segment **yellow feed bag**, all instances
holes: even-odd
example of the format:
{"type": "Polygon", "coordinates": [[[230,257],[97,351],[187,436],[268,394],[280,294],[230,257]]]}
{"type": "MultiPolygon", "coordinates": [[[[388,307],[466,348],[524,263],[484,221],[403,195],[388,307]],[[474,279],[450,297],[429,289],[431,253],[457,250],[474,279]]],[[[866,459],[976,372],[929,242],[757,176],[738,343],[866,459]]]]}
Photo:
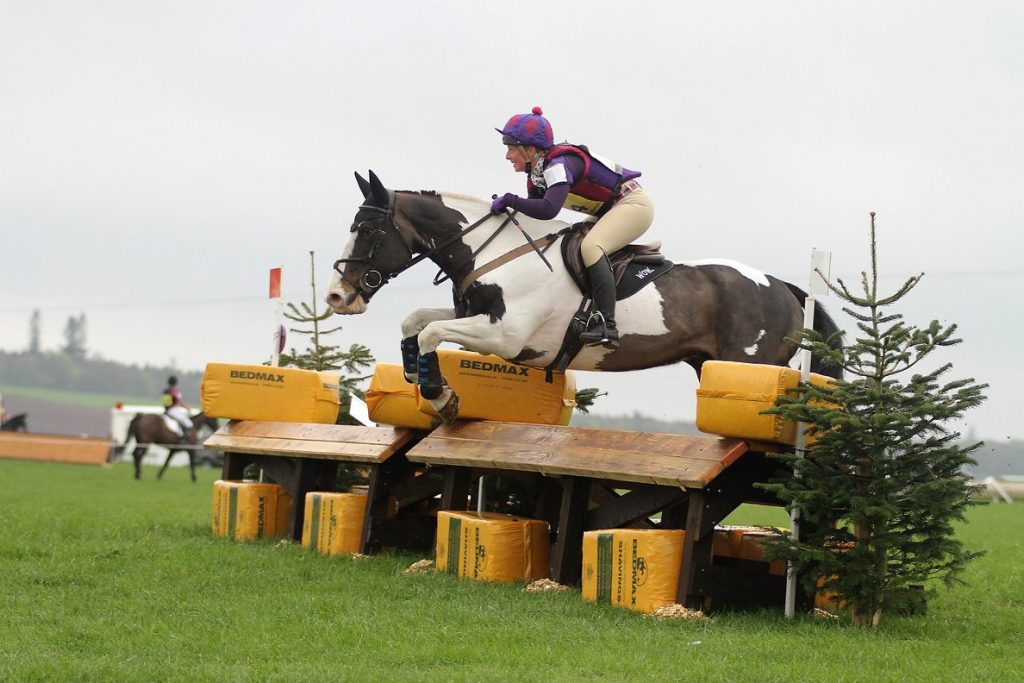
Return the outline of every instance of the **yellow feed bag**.
{"type": "MultiPolygon", "coordinates": [[[[697,391],[696,427],[702,431],[720,436],[795,445],[796,423],[774,414],[760,414],[765,410],[775,407],[775,401],[797,387],[800,382],[800,371],[792,368],[767,365],[719,361],[707,361],[702,365],[700,385],[697,391]]],[[[824,385],[833,382],[831,378],[818,374],[811,374],[811,383],[824,385]]]]}
{"type": "MultiPolygon", "coordinates": [[[[453,350],[437,350],[442,375],[460,398],[459,418],[554,425],[568,425],[575,405],[576,386],[574,372],[554,373],[552,383],[546,383],[544,370],[517,365],[496,356],[453,350]]],[[[419,409],[432,416],[438,415],[430,402],[420,396],[419,409]]]]}
{"type": "Polygon", "coordinates": [[[219,480],[214,482],[212,508],[212,530],[214,535],[239,540],[245,540],[284,535],[287,531],[288,522],[292,509],[292,497],[285,489],[276,484],[219,480]]]}
{"type": "Polygon", "coordinates": [[[302,540],[302,545],[325,555],[354,554],[359,552],[365,514],[367,496],[363,494],[323,492],[308,492],[306,496],[302,540]]]}
{"type": "Polygon", "coordinates": [[[769,562],[765,559],[762,541],[773,536],[771,531],[755,527],[729,526],[717,526],[713,534],[713,558],[731,558],[765,563],[769,574],[781,576],[786,575],[786,561],[780,560],[769,562]]]}
{"type": "Polygon", "coordinates": [[[435,418],[425,414],[419,410],[419,402],[420,398],[417,386],[405,381],[402,366],[397,364],[377,363],[365,397],[370,420],[376,423],[418,429],[430,429],[435,418]]]}
{"type": "Polygon", "coordinates": [[[257,365],[208,363],[201,385],[201,400],[203,412],[209,416],[228,419],[335,424],[339,410],[339,376],[335,373],[257,365]]]}
{"type": "Polygon", "coordinates": [[[679,530],[630,529],[586,531],[583,538],[582,597],[585,601],[612,604],[649,614],[663,606],[676,603],[685,531],[679,530]]]}
{"type": "MultiPolygon", "coordinates": [[[[575,405],[576,384],[573,372],[554,374],[552,383],[547,383],[541,370],[513,364],[498,357],[463,351],[439,349],[438,356],[442,375],[460,398],[459,419],[469,419],[559,425],[568,425],[575,405]]],[[[420,395],[417,386],[406,382],[401,365],[381,363],[376,366],[366,398],[370,418],[374,423],[429,430],[439,418],[432,405],[420,395]]]]}
{"type": "Polygon", "coordinates": [[[507,582],[539,579],[549,577],[550,536],[548,524],[544,521],[497,513],[483,513],[439,511],[437,517],[435,566],[437,570],[462,577],[484,581],[507,582]]]}

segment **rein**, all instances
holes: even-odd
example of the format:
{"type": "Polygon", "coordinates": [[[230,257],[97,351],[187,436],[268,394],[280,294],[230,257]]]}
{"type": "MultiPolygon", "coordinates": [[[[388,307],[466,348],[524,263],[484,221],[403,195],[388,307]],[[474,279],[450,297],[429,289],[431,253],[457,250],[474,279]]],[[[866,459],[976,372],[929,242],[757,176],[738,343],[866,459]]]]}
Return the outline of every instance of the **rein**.
{"type": "MultiPolygon", "coordinates": [[[[389,204],[386,208],[363,203],[359,208],[375,211],[384,215],[388,221],[384,227],[397,233],[409,253],[410,259],[403,265],[386,275],[382,275],[378,270],[372,269],[362,276],[357,283],[353,283],[345,276],[341,266],[346,263],[353,262],[370,264],[377,249],[386,234],[384,229],[378,229],[371,242],[369,250],[365,256],[339,259],[332,266],[342,279],[353,287],[354,291],[347,296],[346,303],[351,304],[360,294],[367,301],[389,280],[459,240],[492,217],[489,212],[466,228],[439,244],[432,244],[430,249],[416,256],[412,244],[394,221],[394,211],[395,197],[393,192],[389,191],[389,204]]],[[[495,235],[508,223],[507,219],[498,229],[495,235]]],[[[353,226],[352,232],[358,229],[361,224],[353,226]]],[[[439,284],[443,279],[434,283],[439,284]]]]}

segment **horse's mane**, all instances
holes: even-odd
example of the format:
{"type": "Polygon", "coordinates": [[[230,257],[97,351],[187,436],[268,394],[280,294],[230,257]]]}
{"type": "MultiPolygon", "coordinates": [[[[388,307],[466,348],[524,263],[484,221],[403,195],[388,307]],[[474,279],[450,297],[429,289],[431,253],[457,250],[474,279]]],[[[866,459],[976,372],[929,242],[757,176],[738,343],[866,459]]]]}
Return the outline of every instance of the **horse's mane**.
{"type": "MultiPolygon", "coordinates": [[[[558,218],[547,221],[540,221],[518,213],[518,219],[525,229],[529,226],[528,232],[543,234],[547,232],[554,232],[570,224],[558,218]]],[[[468,202],[481,205],[482,210],[490,210],[491,200],[455,192],[431,190],[422,190],[419,194],[440,196],[442,200],[447,199],[458,202],[468,202]]]]}

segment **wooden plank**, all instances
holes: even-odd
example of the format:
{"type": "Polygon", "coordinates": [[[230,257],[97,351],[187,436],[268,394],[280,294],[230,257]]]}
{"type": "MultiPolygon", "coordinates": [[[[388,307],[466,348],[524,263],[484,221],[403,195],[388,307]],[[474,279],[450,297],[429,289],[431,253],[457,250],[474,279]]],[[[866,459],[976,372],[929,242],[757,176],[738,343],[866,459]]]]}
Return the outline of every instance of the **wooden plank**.
{"type": "Polygon", "coordinates": [[[406,433],[410,430],[400,428],[306,423],[273,422],[263,421],[232,421],[217,431],[217,435],[225,435],[274,439],[332,442],[345,442],[386,445],[392,443],[398,433],[406,433]]]}
{"type": "Polygon", "coordinates": [[[474,422],[444,426],[429,435],[409,452],[409,458],[414,461],[432,464],[470,466],[538,472],[547,475],[579,476],[694,488],[702,488],[746,451],[746,444],[739,440],[642,433],[506,423],[474,422]]]}
{"type": "Polygon", "coordinates": [[[4,458],[107,466],[112,444],[109,439],[14,432],[0,432],[0,458],[4,458]]]}
{"type": "Polygon", "coordinates": [[[211,435],[204,444],[206,448],[228,452],[337,460],[372,464],[385,461],[417,435],[412,430],[391,428],[355,427],[340,425],[307,425],[298,423],[234,422],[211,435]],[[307,429],[311,427],[316,428],[330,427],[334,429],[307,429]]]}
{"type": "Polygon", "coordinates": [[[612,450],[618,453],[646,454],[671,452],[684,453],[691,458],[712,460],[728,465],[741,455],[743,451],[734,452],[734,444],[744,443],[737,439],[731,439],[621,430],[598,429],[516,423],[473,421],[441,426],[430,434],[429,438],[526,444],[545,447],[596,449],[612,450]]]}

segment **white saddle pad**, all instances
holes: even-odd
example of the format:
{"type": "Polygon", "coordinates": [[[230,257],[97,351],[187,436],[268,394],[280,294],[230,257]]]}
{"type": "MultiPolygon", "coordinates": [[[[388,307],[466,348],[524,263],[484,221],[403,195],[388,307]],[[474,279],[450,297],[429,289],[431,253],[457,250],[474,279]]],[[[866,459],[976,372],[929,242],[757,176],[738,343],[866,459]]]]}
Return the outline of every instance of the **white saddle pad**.
{"type": "Polygon", "coordinates": [[[176,420],[165,414],[163,417],[166,426],[172,431],[180,437],[184,436],[183,428],[176,420]]]}

